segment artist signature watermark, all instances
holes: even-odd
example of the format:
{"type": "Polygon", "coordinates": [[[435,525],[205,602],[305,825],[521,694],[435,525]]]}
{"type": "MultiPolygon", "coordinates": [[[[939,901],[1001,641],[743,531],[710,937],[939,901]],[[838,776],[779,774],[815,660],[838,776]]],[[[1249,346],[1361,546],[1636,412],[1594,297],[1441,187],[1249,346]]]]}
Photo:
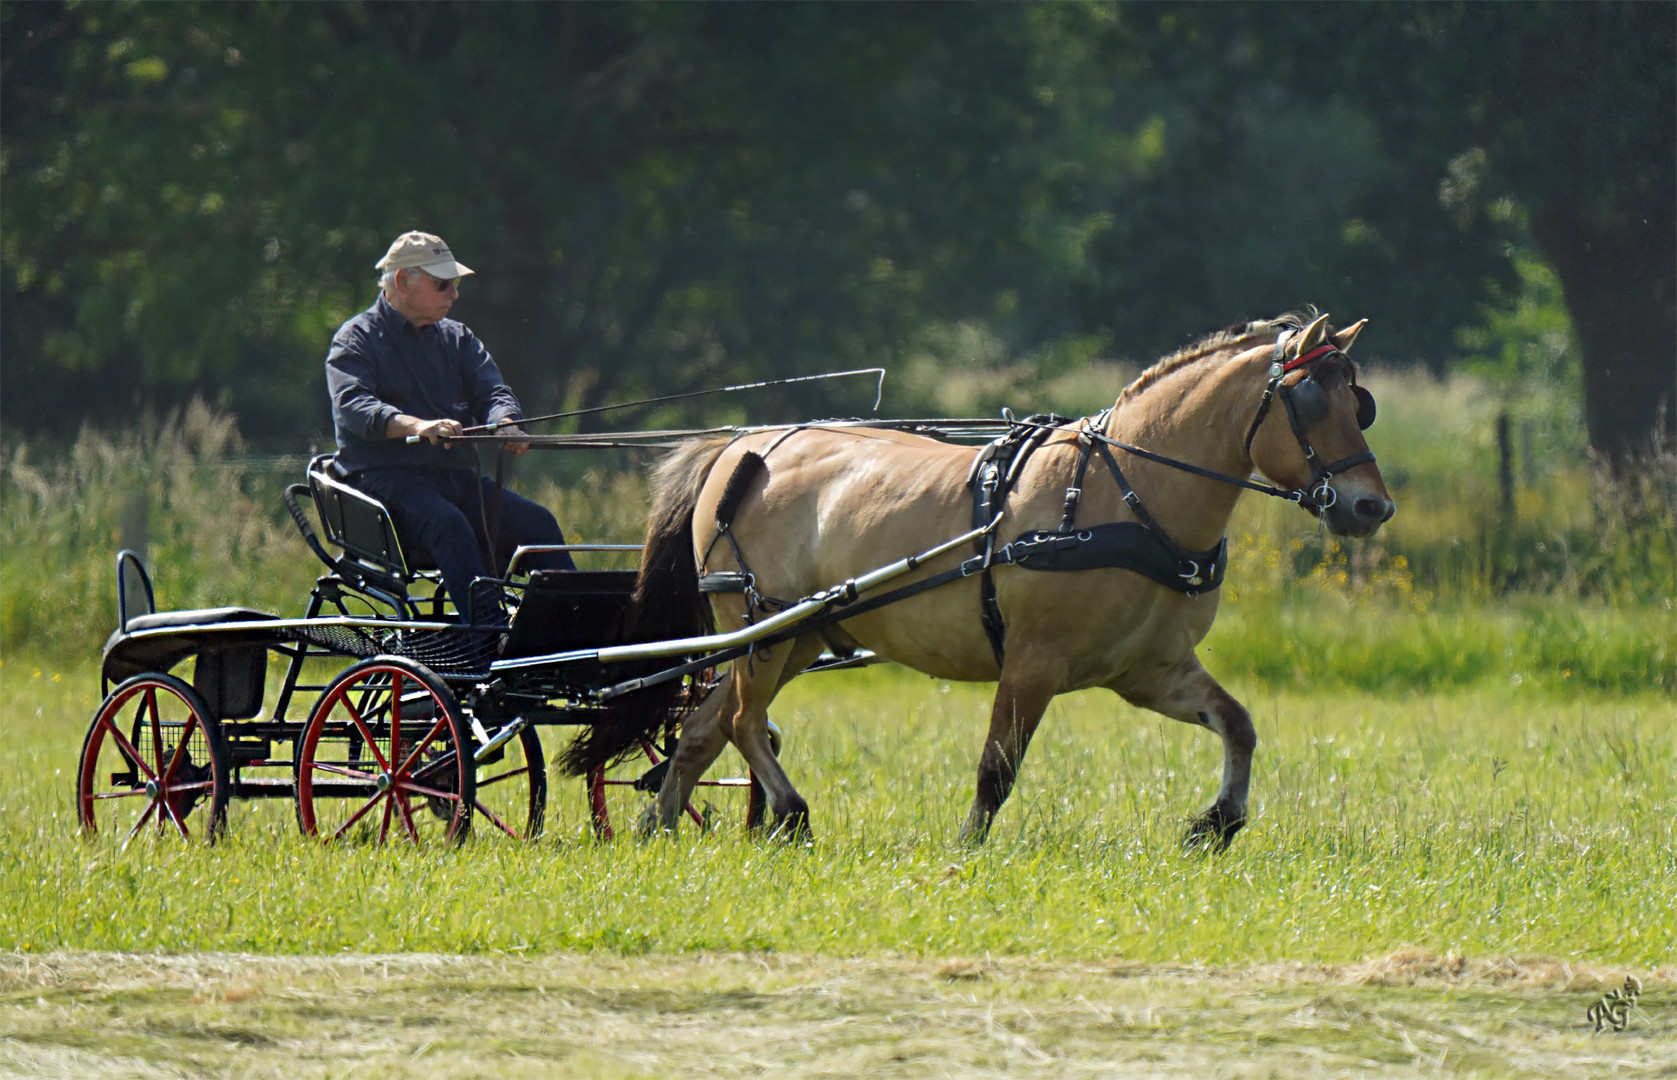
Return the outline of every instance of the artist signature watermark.
{"type": "Polygon", "coordinates": [[[1625,1031],[1631,1011],[1637,1009],[1637,1002],[1642,990],[1641,982],[1633,976],[1627,976],[1622,988],[1616,988],[1606,993],[1586,1010],[1586,1021],[1594,1024],[1594,1031],[1599,1033],[1609,1026],[1615,1032],[1625,1031]]]}

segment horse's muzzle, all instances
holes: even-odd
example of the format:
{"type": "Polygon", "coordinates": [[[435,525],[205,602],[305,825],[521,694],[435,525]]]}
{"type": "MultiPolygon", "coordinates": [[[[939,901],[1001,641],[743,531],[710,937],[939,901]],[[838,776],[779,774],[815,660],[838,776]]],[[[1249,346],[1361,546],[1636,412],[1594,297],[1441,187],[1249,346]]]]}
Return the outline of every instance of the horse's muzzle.
{"type": "Polygon", "coordinates": [[[1374,535],[1385,522],[1391,519],[1395,512],[1395,503],[1383,495],[1365,493],[1340,498],[1322,512],[1322,520],[1334,535],[1356,538],[1364,538],[1374,535]]]}

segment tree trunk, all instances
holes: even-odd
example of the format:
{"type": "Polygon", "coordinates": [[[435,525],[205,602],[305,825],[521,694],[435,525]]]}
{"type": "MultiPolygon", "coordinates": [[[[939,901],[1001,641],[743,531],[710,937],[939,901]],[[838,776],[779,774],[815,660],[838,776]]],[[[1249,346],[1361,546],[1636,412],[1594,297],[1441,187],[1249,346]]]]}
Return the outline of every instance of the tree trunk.
{"type": "Polygon", "coordinates": [[[1677,224],[1669,200],[1648,199],[1633,213],[1626,207],[1610,215],[1591,214],[1576,206],[1558,206],[1533,215],[1532,231],[1541,250],[1558,275],[1582,352],[1585,416],[1590,446],[1618,471],[1677,436],[1677,224]]]}

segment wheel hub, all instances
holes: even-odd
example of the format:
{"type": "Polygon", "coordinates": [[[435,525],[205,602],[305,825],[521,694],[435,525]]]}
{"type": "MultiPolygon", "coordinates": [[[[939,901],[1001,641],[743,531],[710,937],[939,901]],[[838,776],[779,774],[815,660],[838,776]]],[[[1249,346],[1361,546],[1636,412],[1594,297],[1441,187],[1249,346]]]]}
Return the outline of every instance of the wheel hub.
{"type": "Polygon", "coordinates": [[[392,773],[387,770],[378,774],[375,780],[375,785],[378,791],[382,793],[389,791],[394,784],[394,778],[392,773]]]}
{"type": "Polygon", "coordinates": [[[160,796],[162,788],[158,781],[154,779],[148,779],[145,784],[145,791],[149,799],[155,800],[160,796]]]}

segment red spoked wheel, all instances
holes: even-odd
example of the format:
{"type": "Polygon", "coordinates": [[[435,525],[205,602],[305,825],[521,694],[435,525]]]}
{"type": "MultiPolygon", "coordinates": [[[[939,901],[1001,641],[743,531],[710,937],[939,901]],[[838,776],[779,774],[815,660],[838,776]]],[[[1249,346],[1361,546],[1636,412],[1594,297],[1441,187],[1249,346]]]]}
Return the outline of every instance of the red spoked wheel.
{"type": "Polygon", "coordinates": [[[212,844],[223,830],[230,791],[227,759],[219,725],[198,693],[185,681],[165,673],[147,673],[128,679],[116,687],[99,706],[84,742],[77,784],[77,805],[83,835],[90,838],[103,834],[121,837],[124,845],[145,831],[191,839],[195,831],[212,844]]]}
{"type": "Polygon", "coordinates": [[[491,750],[477,752],[474,809],[483,819],[474,825],[521,840],[533,840],[540,836],[545,820],[547,793],[546,763],[539,738],[534,728],[527,726],[504,744],[491,750]]]}
{"type": "Polygon", "coordinates": [[[394,836],[418,843],[436,840],[458,844],[469,834],[474,808],[476,769],[462,709],[446,684],[426,667],[401,657],[381,656],[353,665],[330,682],[311,712],[300,739],[296,763],[296,807],[302,833],[330,842],[388,843],[394,836]]]}

